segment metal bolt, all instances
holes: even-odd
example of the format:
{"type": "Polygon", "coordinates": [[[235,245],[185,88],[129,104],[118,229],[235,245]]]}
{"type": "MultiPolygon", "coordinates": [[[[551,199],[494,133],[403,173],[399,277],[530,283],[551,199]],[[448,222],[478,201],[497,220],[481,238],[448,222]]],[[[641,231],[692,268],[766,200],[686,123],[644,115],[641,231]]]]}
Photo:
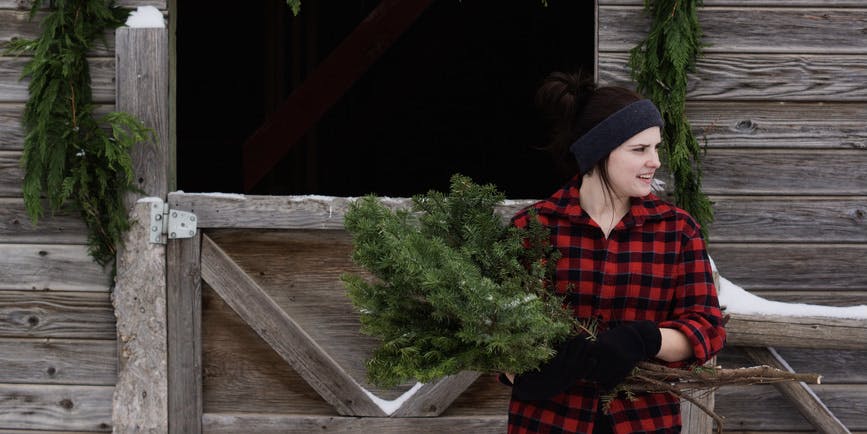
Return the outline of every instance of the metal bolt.
{"type": "Polygon", "coordinates": [[[172,212],[172,217],[175,218],[177,217],[177,212],[172,212]]]}
{"type": "Polygon", "coordinates": [[[156,220],[162,220],[162,216],[161,214],[157,214],[155,217],[156,220]]]}
{"type": "Polygon", "coordinates": [[[154,226],[152,226],[152,230],[153,232],[157,232],[159,229],[158,227],[154,226]]]}
{"type": "Polygon", "coordinates": [[[170,237],[174,239],[175,237],[176,239],[176,233],[174,232],[173,231],[170,235],[170,237]]]}

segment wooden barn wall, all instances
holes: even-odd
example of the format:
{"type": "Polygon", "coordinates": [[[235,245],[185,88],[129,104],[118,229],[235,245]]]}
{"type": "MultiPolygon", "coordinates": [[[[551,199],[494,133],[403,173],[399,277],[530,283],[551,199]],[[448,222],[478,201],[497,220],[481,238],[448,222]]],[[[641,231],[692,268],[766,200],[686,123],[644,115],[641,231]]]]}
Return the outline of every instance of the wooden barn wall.
{"type": "MultiPolygon", "coordinates": [[[[28,80],[19,80],[22,68],[29,58],[3,56],[2,52],[12,38],[35,38],[38,34],[38,15],[35,21],[28,21],[29,3],[25,0],[0,0],[0,432],[41,432],[111,431],[112,396],[117,374],[117,358],[114,314],[110,298],[111,279],[108,273],[92,261],[87,253],[85,226],[74,214],[66,213],[44,218],[34,226],[25,214],[21,190],[23,174],[20,163],[23,145],[23,131],[19,123],[28,97],[28,80]]],[[[89,54],[95,102],[102,113],[113,109],[115,100],[114,63],[114,33],[107,34],[108,47],[97,47],[89,54]]],[[[166,9],[165,1],[120,0],[119,4],[127,7],[149,4],[166,9]]]]}
{"type": "MultiPolygon", "coordinates": [[[[759,295],[776,300],[834,305],[867,304],[867,173],[867,1],[819,1],[705,0],[699,15],[707,48],[689,82],[687,114],[696,135],[707,147],[703,163],[704,188],[714,203],[716,221],[710,227],[710,252],[722,276],[759,295]]],[[[825,373],[825,383],[814,390],[852,431],[867,431],[867,379],[864,375],[866,351],[780,351],[797,370],[825,373]]],[[[631,85],[627,65],[628,51],[645,35],[649,24],[639,0],[599,0],[598,74],[601,83],[631,85]]],[[[719,391],[716,402],[719,412],[727,418],[727,430],[812,431],[800,415],[771,388],[755,387],[719,391]]],[[[732,350],[721,357],[722,364],[750,363],[732,350]]]]}

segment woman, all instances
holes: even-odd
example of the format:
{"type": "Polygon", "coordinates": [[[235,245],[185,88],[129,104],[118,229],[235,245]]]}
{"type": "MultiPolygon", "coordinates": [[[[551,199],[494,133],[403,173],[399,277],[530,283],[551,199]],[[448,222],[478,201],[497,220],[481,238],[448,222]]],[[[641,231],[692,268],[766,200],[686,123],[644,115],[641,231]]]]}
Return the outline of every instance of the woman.
{"type": "Polygon", "coordinates": [[[562,345],[554,359],[536,370],[516,377],[509,409],[509,433],[567,433],[680,433],[679,399],[667,393],[641,393],[631,399],[618,395],[604,406],[602,397],[610,394],[642,359],[677,365],[702,364],[724,346],[725,334],[710,265],[698,225],[690,215],[651,194],[653,177],[660,166],[658,150],[663,122],[654,104],[626,88],[582,86],[575,75],[554,73],[545,80],[536,98],[555,123],[551,147],[562,154],[568,149],[577,165],[577,175],[552,196],[515,215],[514,225],[525,228],[530,218],[536,218],[551,231],[551,243],[561,254],[552,284],[555,292],[566,296],[577,319],[596,322],[598,329],[595,341],[579,335],[562,345]]]}

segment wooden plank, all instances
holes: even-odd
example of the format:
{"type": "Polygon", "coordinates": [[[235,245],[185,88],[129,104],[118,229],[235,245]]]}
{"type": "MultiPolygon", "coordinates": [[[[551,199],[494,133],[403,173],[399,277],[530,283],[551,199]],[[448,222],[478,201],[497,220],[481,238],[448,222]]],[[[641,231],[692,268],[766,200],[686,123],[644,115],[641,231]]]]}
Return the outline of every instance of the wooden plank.
{"type": "MultiPolygon", "coordinates": [[[[704,53],[736,53],[867,54],[867,48],[862,31],[867,25],[867,10],[862,2],[861,8],[848,8],[832,9],[824,8],[734,7],[707,6],[700,9],[698,15],[703,34],[704,53]]],[[[599,50],[603,52],[618,51],[627,52],[646,37],[649,29],[649,21],[642,6],[615,6],[603,5],[599,7],[599,50]]]]}
{"type": "MultiPolygon", "coordinates": [[[[713,433],[714,421],[712,417],[688,400],[681,398],[681,408],[682,432],[690,434],[709,434],[713,433]]],[[[693,399],[708,409],[713,410],[715,406],[715,394],[714,390],[697,390],[686,393],[693,399]]],[[[703,365],[712,367],[717,365],[717,359],[715,355],[703,365]]]]}
{"type": "Polygon", "coordinates": [[[21,119],[24,109],[24,104],[16,103],[0,103],[0,151],[19,151],[23,149],[24,133],[21,123],[21,119]]]}
{"type": "MultiPolygon", "coordinates": [[[[180,193],[174,192],[169,194],[168,201],[173,209],[188,211],[196,213],[199,228],[231,228],[235,229],[250,228],[283,229],[343,229],[343,219],[349,203],[357,199],[350,197],[316,196],[262,196],[231,194],[193,193],[180,193]]],[[[503,216],[510,216],[522,208],[533,203],[533,200],[511,200],[498,209],[503,216]]],[[[410,200],[406,198],[382,198],[382,204],[393,209],[409,207],[410,200]]]]}
{"type": "MultiPolygon", "coordinates": [[[[867,56],[827,55],[764,54],[760,56],[743,54],[713,54],[705,55],[697,64],[696,72],[689,75],[687,98],[694,100],[732,101],[737,100],[762,101],[833,101],[862,102],[867,101],[867,56]]],[[[619,85],[633,87],[627,66],[628,54],[624,53],[601,52],[598,61],[599,80],[602,84],[619,85]]]]}
{"type": "Polygon", "coordinates": [[[108,292],[69,292],[65,293],[24,291],[0,291],[0,337],[26,338],[31,337],[48,338],[115,339],[115,318],[108,292]]]}
{"type": "Polygon", "coordinates": [[[167,395],[168,384],[167,361],[167,342],[166,249],[164,245],[150,243],[148,226],[151,206],[162,208],[162,201],[143,200],[136,203],[130,213],[132,225],[125,235],[123,246],[118,253],[116,284],[112,299],[117,317],[118,345],[118,373],[113,405],[113,426],[120,432],[140,431],[166,432],[168,426],[167,395]]]}
{"type": "Polygon", "coordinates": [[[708,152],[702,161],[703,175],[703,190],[710,195],[736,194],[801,195],[867,195],[867,171],[862,169],[867,166],[867,152],[859,151],[781,150],[727,150],[721,149],[708,152]]]}
{"type": "Polygon", "coordinates": [[[222,433],[255,432],[260,434],[273,433],[292,433],[305,434],[313,432],[403,434],[437,433],[442,432],[503,433],[507,429],[507,413],[497,416],[467,416],[424,418],[378,418],[374,417],[356,418],[347,417],[228,413],[206,413],[204,417],[204,433],[222,433]]]}
{"type": "MultiPolygon", "coordinates": [[[[806,7],[825,6],[829,8],[844,7],[864,7],[864,0],[786,0],[783,2],[776,0],[704,0],[702,3],[706,6],[735,6],[750,7],[775,6],[780,8],[795,7],[806,7]]],[[[612,5],[635,6],[643,6],[645,0],[599,0],[597,4],[608,6],[612,5]]]]}
{"type": "Polygon", "coordinates": [[[87,246],[75,245],[0,244],[0,289],[9,290],[60,291],[108,291],[111,285],[110,270],[102,268],[91,259],[87,252],[87,246]]]}
{"type": "Polygon", "coordinates": [[[451,405],[441,416],[442,417],[500,416],[508,414],[508,407],[511,396],[512,388],[504,385],[499,382],[496,374],[483,374],[463,393],[451,405]]]}
{"type": "Polygon", "coordinates": [[[770,315],[757,315],[731,314],[731,318],[726,325],[728,345],[762,347],[813,348],[867,350],[867,321],[863,320],[831,318],[793,317],[770,315]]]}
{"type": "Polygon", "coordinates": [[[17,151],[0,151],[0,197],[18,197],[22,195],[22,188],[24,175],[24,171],[21,165],[21,152],[17,151]]]}
{"type": "Polygon", "coordinates": [[[384,412],[363,393],[360,386],[326,353],[321,349],[293,319],[289,316],[206,235],[202,243],[202,278],[271,346],[304,377],[317,392],[337,409],[340,414],[384,416],[384,412]]]}
{"type": "Polygon", "coordinates": [[[841,198],[830,198],[822,197],[806,198],[799,196],[779,197],[733,196],[710,196],[714,211],[714,222],[708,226],[711,243],[722,242],[776,242],[867,243],[867,197],[841,198]]]}
{"type": "Polygon", "coordinates": [[[41,339],[18,339],[0,338],[0,382],[5,383],[61,384],[74,385],[99,385],[114,386],[117,373],[117,362],[116,342],[112,340],[99,340],[41,339]]]}
{"type": "Polygon", "coordinates": [[[719,102],[715,101],[689,101],[687,105],[687,115],[694,132],[699,139],[708,149],[725,148],[778,148],[867,149],[867,133],[862,126],[867,116],[867,103],[758,102],[748,101],[719,102]]]}
{"type": "Polygon", "coordinates": [[[113,386],[76,386],[17,384],[0,384],[0,427],[7,429],[36,430],[56,430],[111,431],[111,411],[113,386]]]}
{"type": "MultiPolygon", "coordinates": [[[[30,59],[23,57],[6,57],[0,56],[0,102],[8,102],[25,103],[29,98],[28,88],[29,79],[19,80],[23,67],[30,59]]],[[[97,104],[113,104],[115,95],[115,62],[113,57],[96,57],[88,59],[90,68],[93,98],[93,102],[97,104]]]]}
{"type": "MultiPolygon", "coordinates": [[[[807,373],[816,373],[822,375],[822,385],[845,384],[867,384],[867,350],[841,350],[790,348],[777,348],[777,351],[796,372],[807,373]]],[[[743,349],[748,347],[727,346],[718,356],[718,364],[723,367],[731,369],[741,367],[753,366],[757,364],[743,353],[743,349]]]]}
{"type": "Polygon", "coordinates": [[[19,243],[30,244],[41,243],[64,244],[85,244],[87,240],[87,230],[85,224],[75,211],[61,211],[53,215],[41,218],[35,226],[26,212],[23,199],[15,198],[0,198],[0,243],[19,243]]]}
{"type": "Polygon", "coordinates": [[[201,316],[201,232],[198,232],[192,239],[169,239],[166,254],[167,279],[166,300],[167,304],[168,396],[168,432],[173,433],[201,433],[202,401],[201,316]]]}
{"type": "Polygon", "coordinates": [[[750,291],[768,291],[773,290],[788,291],[803,290],[807,291],[830,290],[862,291],[867,290],[867,275],[863,272],[867,267],[867,245],[861,244],[844,245],[824,244],[775,244],[771,243],[733,244],[710,242],[709,251],[723,277],[750,291]]]}
{"type": "MultiPolygon", "coordinates": [[[[716,411],[725,418],[725,427],[727,431],[759,431],[772,430],[788,432],[806,431],[815,432],[814,428],[800,415],[794,407],[771,386],[751,385],[749,386],[729,386],[721,388],[717,391],[716,411]]],[[[819,385],[813,387],[817,394],[827,405],[830,410],[852,431],[867,430],[867,385],[839,386],[819,385]]]]}
{"type": "MultiPolygon", "coordinates": [[[[822,433],[831,434],[849,434],[850,432],[811,389],[808,385],[802,382],[783,382],[772,385],[795,406],[803,417],[814,427],[822,433]]],[[[766,365],[790,372],[795,372],[773,348],[743,347],[748,357],[758,364],[766,365]]]]}
{"type": "Polygon", "coordinates": [[[220,298],[207,284],[203,284],[202,297],[202,365],[203,411],[207,413],[231,412],[254,413],[281,413],[338,416],[337,412],[295,371],[220,298]]]}
{"type": "MultiPolygon", "coordinates": [[[[0,151],[22,151],[24,143],[24,131],[21,122],[24,110],[24,104],[18,103],[0,103],[0,151]]],[[[99,117],[104,115],[109,112],[114,110],[114,105],[99,105],[94,108],[94,114],[99,117]]]]}
{"type": "Polygon", "coordinates": [[[751,291],[750,292],[766,299],[789,302],[816,304],[832,306],[850,306],[862,304],[867,304],[867,291],[763,291],[751,291]]]}
{"type": "MultiPolygon", "coordinates": [[[[115,2],[118,7],[133,8],[148,5],[153,6],[161,10],[165,10],[167,7],[165,0],[119,0],[115,2]]],[[[32,3],[30,0],[0,0],[0,9],[7,9],[30,10],[32,3]]]]}
{"type": "Polygon", "coordinates": [[[242,146],[244,182],[245,191],[250,191],[289,151],[293,145],[313,127],[332,105],[336,103],[352,85],[411,25],[426,9],[432,0],[388,0],[382,2],[324,59],[307,76],[306,80],[292,92],[284,102],[242,146]]]}
{"type": "Polygon", "coordinates": [[[275,302],[290,317],[349,375],[366,389],[383,399],[395,399],[414,385],[408,384],[393,388],[380,388],[367,382],[367,371],[365,362],[379,345],[378,339],[359,333],[361,325],[358,314],[347,295],[341,276],[345,273],[365,274],[363,270],[351,260],[351,238],[345,231],[325,230],[257,231],[243,230],[222,230],[208,232],[211,239],[220,246],[245,273],[250,276],[275,302]]]}
{"type": "Polygon", "coordinates": [[[126,195],[126,204],[129,208],[139,196],[150,196],[164,198],[168,191],[169,151],[168,50],[168,30],[164,28],[138,28],[120,27],[116,31],[117,61],[117,83],[116,104],[119,111],[128,113],[141,121],[143,125],[153,130],[156,141],[137,144],[131,151],[136,184],[140,192],[131,192],[126,195]]]}
{"type": "Polygon", "coordinates": [[[439,416],[446,409],[471,385],[479,378],[480,372],[463,371],[453,376],[447,377],[443,380],[425,384],[403,405],[390,416],[394,417],[439,416]]]}

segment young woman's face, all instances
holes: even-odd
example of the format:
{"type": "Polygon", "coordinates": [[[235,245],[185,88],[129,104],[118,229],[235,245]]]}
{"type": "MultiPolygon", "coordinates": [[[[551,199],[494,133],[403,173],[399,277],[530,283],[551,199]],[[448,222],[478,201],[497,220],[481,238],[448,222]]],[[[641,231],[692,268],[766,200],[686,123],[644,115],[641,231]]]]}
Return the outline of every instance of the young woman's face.
{"type": "Polygon", "coordinates": [[[612,189],[619,197],[643,197],[651,192],[651,186],[655,171],[661,166],[658,154],[658,146],[661,142],[660,127],[651,127],[633,136],[616,148],[609,154],[607,170],[612,189]]]}

